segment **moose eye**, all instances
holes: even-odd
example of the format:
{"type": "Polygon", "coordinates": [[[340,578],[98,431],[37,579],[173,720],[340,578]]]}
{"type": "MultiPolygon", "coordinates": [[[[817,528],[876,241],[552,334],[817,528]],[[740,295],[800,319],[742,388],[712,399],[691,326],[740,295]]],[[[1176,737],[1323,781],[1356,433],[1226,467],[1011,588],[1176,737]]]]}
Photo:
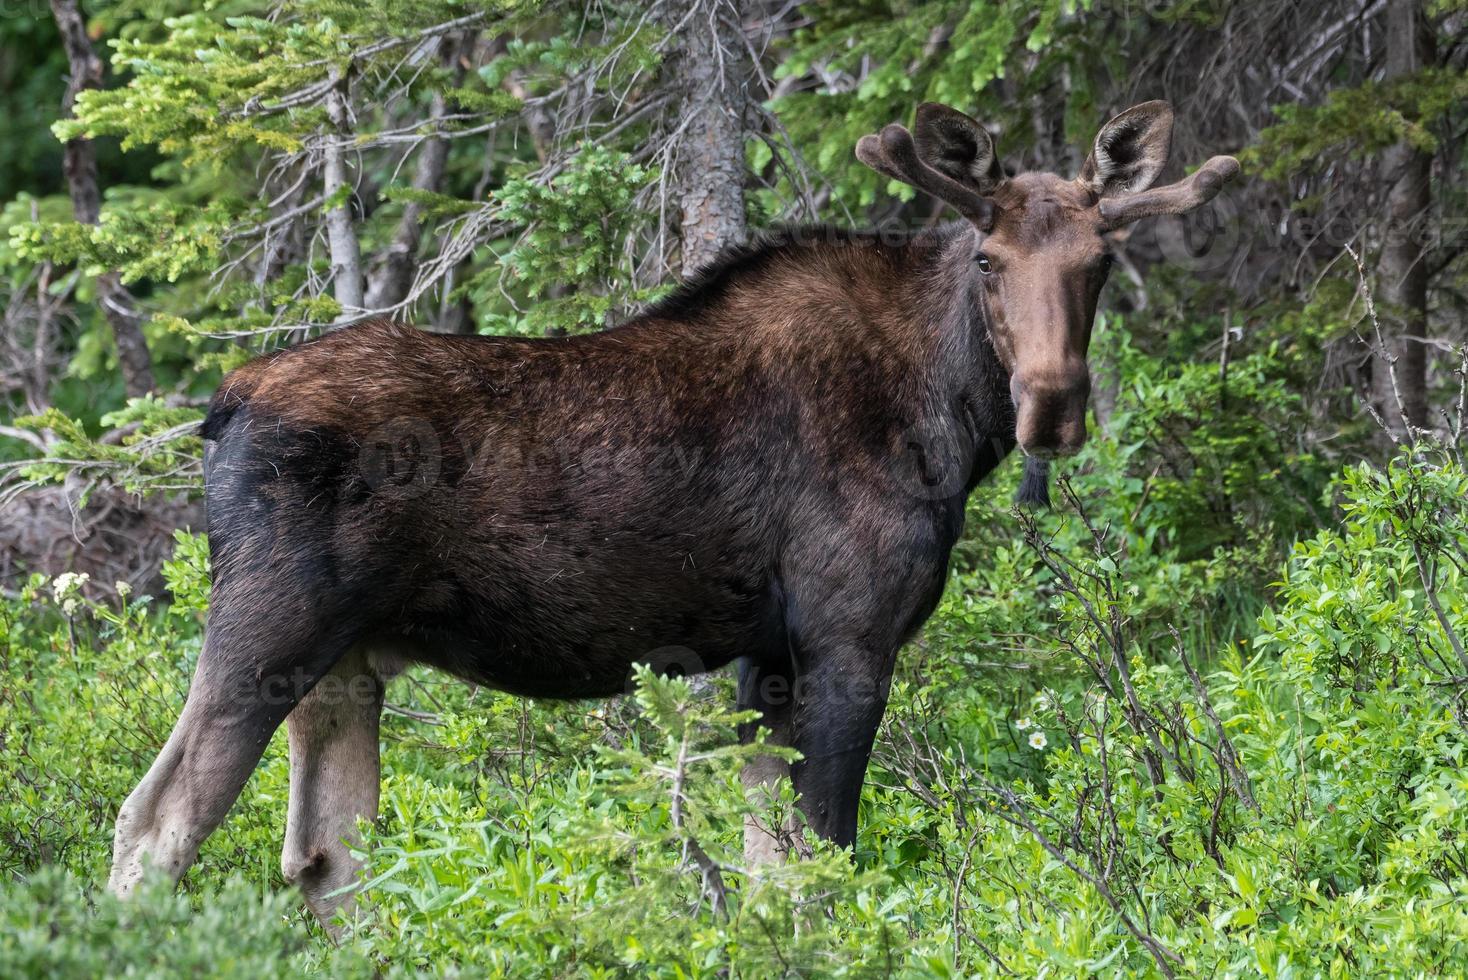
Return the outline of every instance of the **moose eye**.
{"type": "Polygon", "coordinates": [[[977,267],[981,274],[986,275],[992,274],[994,270],[992,262],[986,255],[981,254],[976,258],[977,267]]]}

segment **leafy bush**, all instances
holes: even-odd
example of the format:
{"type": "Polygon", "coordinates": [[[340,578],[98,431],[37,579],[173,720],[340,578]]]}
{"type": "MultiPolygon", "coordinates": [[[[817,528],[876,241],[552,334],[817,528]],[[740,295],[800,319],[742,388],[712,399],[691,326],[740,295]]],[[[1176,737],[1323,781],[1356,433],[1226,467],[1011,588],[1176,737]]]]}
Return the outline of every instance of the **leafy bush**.
{"type": "MultiPolygon", "coordinates": [[[[0,893],[0,962],[8,976],[70,978],[97,977],[254,977],[291,974],[319,967],[324,952],[292,919],[292,896],[232,877],[220,890],[192,898],[153,881],[128,902],[93,892],[87,884],[56,868],[46,868],[24,881],[8,883],[0,893]]],[[[336,976],[372,976],[370,964],[350,949],[333,952],[330,968],[336,976]]]]}
{"type": "MultiPolygon", "coordinates": [[[[0,652],[8,681],[0,695],[0,842],[6,876],[0,967],[6,974],[239,973],[278,969],[387,974],[744,976],[1107,973],[1277,977],[1454,974],[1468,961],[1468,877],[1462,638],[1468,622],[1468,475],[1448,454],[1424,447],[1381,470],[1355,465],[1307,492],[1337,505],[1340,522],[1281,553],[1308,515],[1292,490],[1255,495],[1240,518],[1210,525],[1211,549],[1180,535],[1148,534],[1148,523],[1202,524],[1200,504],[1252,448],[1243,435],[1293,409],[1263,364],[1235,390],[1258,408],[1236,431],[1162,425],[1215,395],[1204,378],[1133,353],[1137,396],[1119,397],[1109,430],[1059,484],[1055,513],[1029,516],[1001,505],[1002,488],[975,496],[972,527],[938,612],[902,659],[862,804],[862,830],[852,857],[818,845],[809,859],[767,869],[743,866],[740,827],[751,810],[736,773],[753,748],[737,746],[728,679],[703,687],[645,675],[636,696],[594,705],[535,703],[477,690],[417,670],[395,684],[383,729],[385,778],[380,819],[367,829],[363,899],[341,945],[329,945],[282,886],[278,864],[287,782],[283,736],[276,736],[245,793],[176,896],[155,888],[124,906],[92,891],[106,873],[114,811],[168,734],[198,652],[207,568],[205,540],[184,534],[166,571],[174,602],[165,610],[140,597],[89,600],[76,577],[32,581],[21,598],[0,604],[0,652]],[[1130,445],[1159,426],[1197,463],[1149,482],[1130,445]],[[1272,560],[1272,597],[1258,583],[1272,560]],[[1250,535],[1274,527],[1267,549],[1250,535]]],[[[760,815],[777,823],[795,814],[788,786],[760,815]]],[[[1281,456],[1307,482],[1313,464],[1281,456]]]]}

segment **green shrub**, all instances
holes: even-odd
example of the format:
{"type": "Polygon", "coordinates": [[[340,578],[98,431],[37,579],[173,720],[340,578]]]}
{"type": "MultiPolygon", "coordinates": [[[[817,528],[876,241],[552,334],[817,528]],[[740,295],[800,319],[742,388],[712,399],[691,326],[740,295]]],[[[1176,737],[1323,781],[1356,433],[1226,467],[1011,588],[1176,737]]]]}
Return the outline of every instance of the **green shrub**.
{"type": "MultiPolygon", "coordinates": [[[[20,598],[0,603],[0,767],[10,791],[0,796],[6,934],[0,941],[3,974],[240,973],[277,969],[398,974],[714,977],[1123,973],[1228,976],[1447,975],[1468,965],[1468,779],[1463,775],[1468,475],[1437,451],[1402,456],[1385,471],[1352,466],[1335,485],[1342,521],[1295,546],[1269,595],[1221,579],[1229,547],[1201,556],[1143,537],[1126,520],[1142,499],[1113,436],[1058,485],[1058,510],[1035,518],[1001,509],[990,492],[975,498],[976,525],[937,614],[902,659],[869,777],[854,858],[819,846],[810,859],[764,870],[743,867],[740,826],[751,805],[741,789],[729,680],[701,688],[645,675],[637,696],[594,705],[527,702],[415,671],[392,687],[385,724],[382,814],[369,829],[364,898],[341,946],[330,946],[281,883],[278,862],[287,784],[283,737],[276,736],[244,794],[176,895],[153,888],[125,906],[93,892],[106,873],[115,808],[151,761],[176,716],[199,645],[207,550],[201,537],[182,536],[166,575],[176,600],[166,612],[144,598],[85,599],[78,579],[33,580],[20,598]],[[1234,586],[1263,607],[1246,635],[1239,617],[1214,640],[1187,620],[1217,612],[1234,586]]],[[[794,812],[788,786],[762,817],[777,822],[794,812]]],[[[1178,477],[1172,505],[1203,490],[1178,477]]]]}
{"type": "MultiPolygon", "coordinates": [[[[257,977],[300,973],[319,965],[325,952],[293,919],[294,895],[235,878],[195,899],[152,881],[129,902],[95,892],[89,885],[56,867],[49,867],[21,881],[7,883],[0,892],[0,969],[9,977],[83,978],[108,977],[257,977]]],[[[337,976],[372,976],[367,962],[350,949],[332,951],[330,970],[337,976]]]]}

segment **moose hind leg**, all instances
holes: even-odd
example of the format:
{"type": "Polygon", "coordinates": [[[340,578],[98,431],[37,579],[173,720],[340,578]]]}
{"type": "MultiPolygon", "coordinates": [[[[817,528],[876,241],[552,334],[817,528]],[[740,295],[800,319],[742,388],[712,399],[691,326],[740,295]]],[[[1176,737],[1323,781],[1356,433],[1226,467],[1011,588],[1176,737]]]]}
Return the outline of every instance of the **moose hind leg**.
{"type": "Polygon", "coordinates": [[[288,677],[271,676],[232,652],[223,629],[209,633],[183,709],[169,738],[143,779],[123,804],[117,817],[109,891],[124,896],[133,890],[149,866],[160,869],[177,882],[193,862],[203,841],[223,820],[259,760],[274,730],[294,703],[293,685],[288,677]]]}
{"type": "MultiPolygon", "coordinates": [[[[794,690],[792,665],[770,665],[746,658],[738,664],[738,705],[741,710],[760,711],[759,719],[740,725],[740,739],[746,744],[752,742],[759,728],[768,729],[767,743],[789,748],[793,743],[794,690]]],[[[798,853],[807,849],[800,827],[792,822],[776,828],[752,813],[746,816],[744,830],[744,858],[747,866],[783,864],[793,847],[798,853]]],[[[772,755],[762,755],[748,761],[740,773],[746,795],[755,806],[763,806],[781,780],[791,778],[790,762],[772,755]]]]}
{"type": "Polygon", "coordinates": [[[334,932],[331,920],[339,908],[349,908],[353,898],[347,890],[355,881],[359,865],[348,848],[357,842],[356,819],[372,820],[376,816],[379,799],[379,723],[386,684],[394,669],[386,662],[355,651],[346,655],[286,719],[290,754],[290,795],[282,868],[286,878],[299,886],[309,907],[327,929],[334,932]]]}

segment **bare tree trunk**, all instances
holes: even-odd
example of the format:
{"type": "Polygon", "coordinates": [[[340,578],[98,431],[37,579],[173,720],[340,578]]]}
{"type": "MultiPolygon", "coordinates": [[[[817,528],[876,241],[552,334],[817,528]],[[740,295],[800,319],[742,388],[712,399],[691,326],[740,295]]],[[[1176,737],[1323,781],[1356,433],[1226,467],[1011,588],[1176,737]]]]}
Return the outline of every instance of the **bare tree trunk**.
{"type": "MultiPolygon", "coordinates": [[[[255,284],[262,289],[284,272],[299,250],[299,224],[297,218],[291,216],[300,209],[310,175],[310,164],[303,163],[300,172],[275,201],[272,208],[277,223],[266,232],[262,245],[262,256],[255,275],[255,284]]],[[[288,180],[291,175],[287,172],[285,176],[288,180]]]]}
{"type": "Polygon", "coordinates": [[[671,82],[684,93],[680,114],[686,125],[678,148],[675,173],[676,199],[681,215],[681,269],[685,278],[714,259],[725,246],[745,241],[747,229],[744,205],[745,156],[744,142],[749,76],[748,56],[742,36],[743,0],[679,0],[671,4],[670,18],[678,33],[678,45],[669,68],[671,82]]]}
{"type": "MultiPolygon", "coordinates": [[[[1386,223],[1378,276],[1389,327],[1385,340],[1387,364],[1378,359],[1371,365],[1372,397],[1382,417],[1396,431],[1427,425],[1426,344],[1428,270],[1425,263],[1423,226],[1430,206],[1430,156],[1402,141],[1382,154],[1383,175],[1391,182],[1387,197],[1386,223]]],[[[1386,9],[1387,45],[1385,76],[1388,80],[1414,74],[1432,62],[1432,36],[1418,0],[1397,0],[1386,9]]]]}
{"type": "MultiPolygon", "coordinates": [[[[423,206],[416,201],[407,201],[393,239],[370,282],[366,299],[367,309],[382,309],[397,305],[407,296],[413,280],[422,233],[423,206]]],[[[422,144],[412,187],[419,191],[437,192],[442,182],[449,150],[449,140],[438,134],[438,127],[452,109],[441,88],[432,97],[427,125],[434,131],[422,144]]],[[[464,76],[463,53],[475,43],[475,33],[471,31],[465,36],[446,35],[440,42],[440,54],[445,65],[456,69],[454,86],[461,85],[464,76]]]]}
{"type": "Polygon", "coordinates": [[[343,76],[336,79],[326,97],[326,108],[331,127],[326,136],[323,171],[323,189],[331,205],[326,214],[327,235],[333,276],[333,294],[342,308],[339,319],[348,320],[360,314],[364,307],[363,279],[359,243],[352,214],[352,188],[349,182],[346,157],[351,128],[348,94],[349,79],[343,76]]]}
{"type": "Polygon", "coordinates": [[[452,334],[468,335],[476,333],[476,324],[473,317],[473,310],[470,302],[464,295],[451,299],[446,295],[441,303],[435,326],[437,332],[452,334]]]}
{"type": "MultiPolygon", "coordinates": [[[[126,392],[131,397],[139,397],[153,390],[154,382],[151,358],[130,291],[123,285],[117,272],[109,271],[95,278],[99,305],[111,328],[126,392]]],[[[72,115],[77,95],[83,90],[101,88],[104,65],[92,47],[77,0],[51,0],[51,8],[63,42],[69,65],[69,81],[62,105],[63,115],[72,115]]],[[[84,224],[97,224],[100,216],[100,194],[94,146],[89,138],[76,136],[65,144],[63,166],[76,220],[84,224]]]]}

